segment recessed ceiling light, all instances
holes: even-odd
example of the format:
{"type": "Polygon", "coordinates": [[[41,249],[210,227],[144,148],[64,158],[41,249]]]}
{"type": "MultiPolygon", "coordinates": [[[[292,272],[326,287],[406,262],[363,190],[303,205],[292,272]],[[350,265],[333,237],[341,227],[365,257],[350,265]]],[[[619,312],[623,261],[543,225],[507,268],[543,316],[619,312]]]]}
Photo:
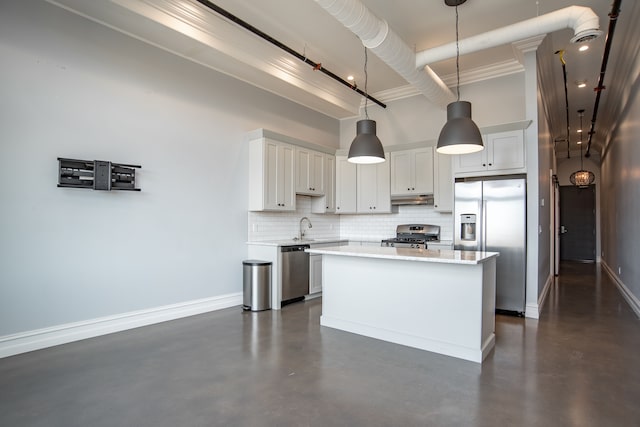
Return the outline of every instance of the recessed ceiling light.
{"type": "Polygon", "coordinates": [[[582,129],[578,129],[577,131],[578,133],[582,133],[582,129]]]}
{"type": "Polygon", "coordinates": [[[347,80],[352,81],[354,80],[354,76],[353,75],[349,75],[347,78],[347,80]]]}
{"type": "Polygon", "coordinates": [[[579,51],[583,52],[584,51],[588,50],[589,48],[589,46],[585,44],[581,46],[580,45],[579,51]]]}
{"type": "Polygon", "coordinates": [[[582,143],[581,139],[580,141],[577,142],[578,145],[581,145],[582,143]]]}
{"type": "Polygon", "coordinates": [[[578,87],[578,88],[582,88],[586,87],[586,82],[576,82],[578,87]]]}

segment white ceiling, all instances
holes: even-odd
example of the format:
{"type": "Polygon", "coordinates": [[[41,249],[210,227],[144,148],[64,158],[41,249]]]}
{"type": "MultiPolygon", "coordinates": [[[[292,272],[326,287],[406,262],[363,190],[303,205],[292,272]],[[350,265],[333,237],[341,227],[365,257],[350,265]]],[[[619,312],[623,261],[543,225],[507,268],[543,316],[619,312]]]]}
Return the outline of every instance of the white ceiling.
{"type": "MultiPolygon", "coordinates": [[[[49,0],[54,3],[193,60],[239,78],[337,118],[356,116],[360,98],[354,92],[312,69],[307,65],[217,15],[193,0],[117,0],[94,2],[79,0],[49,0]]],[[[359,39],[312,0],[211,0],[216,4],[280,41],[343,78],[353,74],[360,89],[364,89],[364,49],[359,39]]],[[[361,0],[375,15],[387,21],[389,25],[406,43],[417,51],[455,41],[455,10],[440,0],[361,0]]],[[[600,28],[606,33],[611,2],[606,0],[469,0],[458,8],[461,39],[573,5],[590,7],[600,18],[600,28]]],[[[604,36],[592,41],[588,51],[579,54],[576,45],[569,44],[572,30],[562,30],[551,35],[552,50],[564,50],[568,77],[571,130],[579,129],[578,109],[585,109],[583,127],[587,130],[590,123],[605,40],[604,36]],[[587,88],[577,89],[576,81],[587,81],[587,88]]],[[[478,77],[470,71],[481,69],[492,69],[490,73],[481,73],[485,79],[498,72],[512,72],[519,65],[511,44],[460,57],[461,84],[478,77]]],[[[368,73],[368,92],[384,101],[412,92],[406,81],[373,54],[369,54],[368,73]]],[[[558,139],[566,137],[564,94],[561,61],[557,60],[555,79],[562,102],[552,106],[552,115],[560,118],[552,129],[553,137],[558,139]]],[[[455,59],[429,65],[449,85],[455,85],[455,59]]],[[[559,153],[566,152],[566,142],[563,148],[559,145],[559,153]]],[[[572,141],[579,139],[576,134],[571,136],[572,141]]]]}

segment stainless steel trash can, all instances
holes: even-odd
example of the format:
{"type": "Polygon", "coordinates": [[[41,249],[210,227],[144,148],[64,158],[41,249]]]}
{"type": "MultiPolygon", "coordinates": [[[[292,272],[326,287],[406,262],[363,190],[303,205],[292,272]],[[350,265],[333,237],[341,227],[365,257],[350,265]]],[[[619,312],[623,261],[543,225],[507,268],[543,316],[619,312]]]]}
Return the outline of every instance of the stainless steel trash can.
{"type": "Polygon", "coordinates": [[[271,285],[272,263],[268,261],[256,260],[245,260],[243,263],[243,310],[258,311],[266,310],[271,308],[271,285]]]}

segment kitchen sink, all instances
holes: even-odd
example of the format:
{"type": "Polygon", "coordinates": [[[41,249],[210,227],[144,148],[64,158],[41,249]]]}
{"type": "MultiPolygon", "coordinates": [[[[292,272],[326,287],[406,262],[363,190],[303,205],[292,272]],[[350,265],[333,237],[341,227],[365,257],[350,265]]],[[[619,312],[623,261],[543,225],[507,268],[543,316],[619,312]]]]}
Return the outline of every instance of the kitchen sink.
{"type": "Polygon", "coordinates": [[[302,237],[304,238],[293,237],[292,240],[294,241],[307,242],[311,242],[315,240],[315,239],[306,238],[302,237]]]}

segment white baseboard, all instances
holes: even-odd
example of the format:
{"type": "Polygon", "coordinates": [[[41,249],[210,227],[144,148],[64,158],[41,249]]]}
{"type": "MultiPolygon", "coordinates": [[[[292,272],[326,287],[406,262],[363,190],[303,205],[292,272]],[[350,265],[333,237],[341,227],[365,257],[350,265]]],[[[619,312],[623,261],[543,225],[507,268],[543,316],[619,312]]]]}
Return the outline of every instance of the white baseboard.
{"type": "Polygon", "coordinates": [[[525,309],[525,317],[528,318],[539,319],[542,308],[545,302],[554,280],[554,276],[550,274],[547,279],[544,286],[542,291],[538,298],[537,304],[526,304],[525,309]]]}
{"type": "Polygon", "coordinates": [[[613,280],[624,298],[636,314],[637,317],[640,318],[640,301],[629,289],[608,265],[605,261],[601,261],[601,265],[607,273],[613,280]]]}
{"type": "Polygon", "coordinates": [[[0,337],[0,358],[6,357],[71,342],[158,323],[240,305],[242,304],[242,293],[234,293],[214,297],[196,300],[104,317],[66,324],[4,336],[0,337]]]}
{"type": "Polygon", "coordinates": [[[526,318],[539,319],[539,304],[526,304],[525,309],[525,316],[526,318]]]}

